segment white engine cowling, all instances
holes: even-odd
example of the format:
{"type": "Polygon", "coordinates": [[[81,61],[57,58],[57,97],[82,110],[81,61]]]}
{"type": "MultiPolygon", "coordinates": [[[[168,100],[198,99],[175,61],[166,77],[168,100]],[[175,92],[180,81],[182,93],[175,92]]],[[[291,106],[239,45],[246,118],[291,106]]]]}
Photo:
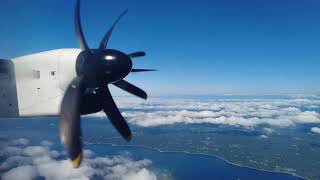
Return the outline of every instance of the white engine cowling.
{"type": "Polygon", "coordinates": [[[47,116],[58,115],[62,98],[65,90],[67,86],[76,75],[75,66],[76,59],[81,50],[79,49],[58,49],[34,54],[16,58],[13,59],[18,104],[19,112],[19,116],[47,116]]]}

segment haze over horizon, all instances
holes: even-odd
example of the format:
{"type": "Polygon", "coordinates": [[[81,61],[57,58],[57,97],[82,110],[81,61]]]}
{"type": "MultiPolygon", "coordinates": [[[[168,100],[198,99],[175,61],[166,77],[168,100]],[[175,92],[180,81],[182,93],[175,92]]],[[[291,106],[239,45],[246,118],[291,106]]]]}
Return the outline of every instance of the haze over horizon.
{"type": "MultiPolygon", "coordinates": [[[[118,49],[128,53],[140,50],[146,51],[148,56],[134,60],[134,66],[138,68],[153,68],[161,71],[129,75],[126,79],[147,91],[150,96],[168,94],[188,94],[192,95],[201,94],[320,94],[320,88],[320,22],[320,2],[316,0],[305,1],[293,0],[247,1],[228,0],[223,2],[206,0],[185,2],[181,0],[153,2],[144,0],[132,1],[125,0],[89,1],[84,0],[81,7],[84,30],[87,40],[92,48],[96,47],[106,31],[123,9],[128,8],[129,12],[127,16],[123,18],[115,29],[110,41],[110,48],[118,49]]],[[[62,48],[78,48],[74,30],[74,1],[44,1],[40,0],[26,1],[17,1],[1,0],[0,5],[0,58],[7,59],[36,52],[62,48]]],[[[122,95],[121,91],[113,90],[122,95]]]]}

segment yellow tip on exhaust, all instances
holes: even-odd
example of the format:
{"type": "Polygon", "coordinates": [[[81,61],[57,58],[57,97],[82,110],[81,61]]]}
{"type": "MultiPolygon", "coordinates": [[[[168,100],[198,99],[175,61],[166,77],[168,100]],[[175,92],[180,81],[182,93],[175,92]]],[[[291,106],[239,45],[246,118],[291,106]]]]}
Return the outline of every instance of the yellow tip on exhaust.
{"type": "Polygon", "coordinates": [[[72,159],[72,164],[74,168],[78,168],[80,166],[82,158],[82,152],[80,152],[80,153],[73,161],[72,159]]]}

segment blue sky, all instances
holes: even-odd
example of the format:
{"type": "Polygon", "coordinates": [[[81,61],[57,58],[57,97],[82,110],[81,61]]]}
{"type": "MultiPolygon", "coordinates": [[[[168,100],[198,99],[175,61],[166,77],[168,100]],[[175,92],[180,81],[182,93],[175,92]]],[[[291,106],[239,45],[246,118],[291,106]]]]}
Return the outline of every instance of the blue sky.
{"type": "MultiPolygon", "coordinates": [[[[83,0],[82,7],[82,19],[86,38],[92,48],[97,47],[106,30],[125,7],[129,9],[129,13],[117,26],[110,41],[110,47],[129,53],[139,50],[144,50],[148,53],[145,58],[134,59],[134,65],[138,68],[157,68],[159,72],[144,73],[131,75],[127,79],[147,91],[150,95],[173,94],[271,94],[301,93],[306,94],[320,92],[320,1],[316,0],[245,0],[241,1],[235,0],[216,1],[208,0],[189,1],[175,0],[150,1],[146,0],[83,0]]],[[[75,37],[73,20],[74,1],[58,0],[54,1],[34,0],[0,0],[0,57],[6,59],[36,52],[61,48],[74,48],[78,47],[75,37]]]]}

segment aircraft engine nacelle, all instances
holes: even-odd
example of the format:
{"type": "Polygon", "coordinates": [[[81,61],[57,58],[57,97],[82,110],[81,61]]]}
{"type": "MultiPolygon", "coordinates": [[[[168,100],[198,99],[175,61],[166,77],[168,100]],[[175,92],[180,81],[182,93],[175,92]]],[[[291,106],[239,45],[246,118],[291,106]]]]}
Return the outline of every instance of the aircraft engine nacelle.
{"type": "Polygon", "coordinates": [[[61,49],[57,50],[49,51],[24,56],[10,60],[0,60],[0,96],[3,97],[0,104],[0,117],[13,117],[45,115],[51,116],[54,115],[58,115],[60,110],[57,104],[61,103],[64,92],[67,86],[76,75],[75,66],[76,59],[81,50],[79,49],[61,49]]]}

